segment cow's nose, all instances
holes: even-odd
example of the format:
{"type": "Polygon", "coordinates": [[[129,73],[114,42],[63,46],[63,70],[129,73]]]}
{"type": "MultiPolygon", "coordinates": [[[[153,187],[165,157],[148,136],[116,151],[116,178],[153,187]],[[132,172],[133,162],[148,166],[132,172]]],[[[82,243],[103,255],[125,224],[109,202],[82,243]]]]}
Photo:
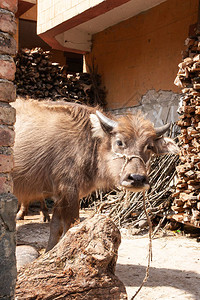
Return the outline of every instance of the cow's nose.
{"type": "Polygon", "coordinates": [[[149,183],[147,177],[145,175],[133,174],[129,174],[128,176],[128,180],[130,181],[133,186],[138,186],[136,187],[142,186],[149,183]]]}

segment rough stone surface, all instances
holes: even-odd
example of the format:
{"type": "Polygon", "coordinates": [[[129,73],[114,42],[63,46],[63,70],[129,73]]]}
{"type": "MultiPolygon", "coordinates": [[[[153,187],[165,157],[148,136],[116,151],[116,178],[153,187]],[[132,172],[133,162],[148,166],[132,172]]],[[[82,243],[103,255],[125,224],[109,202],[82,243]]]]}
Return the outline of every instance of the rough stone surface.
{"type": "Polygon", "coordinates": [[[14,80],[15,76],[16,67],[13,58],[7,55],[0,55],[0,79],[14,80]]]}
{"type": "Polygon", "coordinates": [[[0,299],[9,300],[14,298],[16,278],[16,267],[15,250],[16,246],[15,237],[15,219],[17,207],[17,199],[11,194],[13,190],[13,182],[10,173],[13,167],[13,153],[12,148],[14,141],[14,134],[13,125],[15,121],[15,112],[8,103],[16,100],[16,90],[12,80],[14,80],[16,67],[12,56],[16,55],[16,42],[13,36],[16,32],[17,27],[14,14],[17,10],[18,0],[0,0],[0,299]]]}
{"type": "Polygon", "coordinates": [[[16,89],[13,83],[10,81],[4,79],[0,79],[0,101],[7,102],[11,102],[15,101],[16,97],[16,89]]]}
{"type": "Polygon", "coordinates": [[[0,194],[3,193],[12,193],[13,189],[13,182],[11,176],[9,174],[1,173],[0,176],[0,194]]]}
{"type": "Polygon", "coordinates": [[[15,40],[10,34],[6,33],[0,32],[0,54],[4,54],[13,55],[13,57],[16,53],[16,42],[15,40]]]}
{"type": "Polygon", "coordinates": [[[8,147],[0,146],[0,154],[9,155],[13,154],[13,149],[10,147],[8,147]]]}
{"type": "Polygon", "coordinates": [[[123,300],[127,299],[125,288],[121,281],[115,275],[115,268],[117,259],[118,249],[121,240],[119,231],[113,222],[108,218],[102,215],[97,215],[91,218],[70,229],[67,233],[53,249],[42,255],[32,263],[20,270],[16,287],[16,297],[21,300],[26,299],[56,299],[113,300],[123,300]]]}
{"type": "Polygon", "coordinates": [[[16,117],[15,109],[9,105],[5,105],[5,103],[0,104],[0,124],[13,125],[15,123],[16,117]]]}
{"type": "Polygon", "coordinates": [[[3,173],[11,172],[11,171],[13,168],[13,156],[11,155],[6,155],[0,154],[0,172],[5,172],[3,173]]]}
{"type": "Polygon", "coordinates": [[[2,0],[4,1],[0,1],[0,8],[8,10],[15,13],[17,11],[18,1],[16,0],[2,0]]]}
{"type": "Polygon", "coordinates": [[[13,146],[14,142],[14,132],[13,130],[2,125],[2,127],[0,127],[0,146],[13,146]]]}
{"type": "Polygon", "coordinates": [[[122,109],[114,110],[114,113],[119,114],[123,113],[127,111],[135,112],[140,111],[147,115],[148,119],[150,119],[155,125],[156,126],[161,126],[166,123],[169,122],[173,122],[173,123],[178,121],[178,115],[177,110],[178,108],[181,95],[175,93],[171,91],[160,90],[158,91],[152,89],[147,92],[141,99],[141,103],[137,107],[133,107],[122,109]]]}
{"type": "Polygon", "coordinates": [[[16,254],[17,268],[18,272],[20,268],[27,265],[28,264],[32,262],[37,258],[38,258],[39,254],[37,250],[34,247],[27,245],[16,246],[16,254]]]}
{"type": "Polygon", "coordinates": [[[178,115],[177,111],[181,95],[175,93],[171,91],[167,91],[161,90],[157,91],[153,90],[150,90],[142,97],[141,102],[141,110],[148,115],[148,117],[155,125],[156,126],[161,126],[166,123],[169,122],[176,122],[178,119],[178,115]]]}
{"type": "Polygon", "coordinates": [[[13,13],[3,9],[0,9],[0,31],[6,32],[13,35],[14,34],[16,33],[17,25],[15,19],[15,15],[13,13]]]}
{"type": "MultiPolygon", "coordinates": [[[[36,222],[37,223],[25,224],[23,226],[19,226],[19,222],[17,228],[16,236],[17,238],[17,245],[28,245],[32,246],[38,250],[39,251],[43,250],[41,249],[46,249],[48,241],[49,233],[50,235],[49,223],[44,223],[43,220],[41,225],[41,215],[36,222]]],[[[20,222],[22,221],[17,221],[20,222]]]]}
{"type": "Polygon", "coordinates": [[[0,194],[0,255],[0,299],[14,299],[14,291],[16,279],[16,272],[17,272],[16,268],[15,247],[15,217],[17,209],[17,199],[11,194],[0,194]]]}

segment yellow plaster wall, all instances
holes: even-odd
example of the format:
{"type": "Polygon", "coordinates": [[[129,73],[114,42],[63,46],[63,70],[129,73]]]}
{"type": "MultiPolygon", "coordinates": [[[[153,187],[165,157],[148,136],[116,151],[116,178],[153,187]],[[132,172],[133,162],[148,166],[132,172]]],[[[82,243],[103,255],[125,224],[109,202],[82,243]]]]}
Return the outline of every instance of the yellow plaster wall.
{"type": "Polygon", "coordinates": [[[128,20],[124,21],[93,36],[93,48],[91,53],[86,56],[87,65],[94,59],[102,78],[108,92],[107,96],[108,106],[110,108],[130,107],[139,103],[142,97],[149,89],[162,90],[169,90],[180,93],[180,90],[173,84],[177,71],[177,66],[181,59],[181,52],[184,48],[184,41],[188,36],[189,26],[197,21],[198,0],[169,0],[157,6],[128,20]]]}

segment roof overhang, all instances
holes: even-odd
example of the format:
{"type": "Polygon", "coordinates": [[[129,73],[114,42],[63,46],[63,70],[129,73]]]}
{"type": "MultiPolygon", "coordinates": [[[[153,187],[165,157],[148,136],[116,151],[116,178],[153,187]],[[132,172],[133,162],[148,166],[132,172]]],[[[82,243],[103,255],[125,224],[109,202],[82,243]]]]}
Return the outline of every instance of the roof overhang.
{"type": "Polygon", "coordinates": [[[97,5],[92,7],[75,15],[71,18],[49,29],[44,32],[39,32],[39,36],[53,48],[61,50],[82,53],[90,52],[91,48],[92,40],[92,35],[99,32],[104,30],[109,27],[119,23],[151,8],[158,5],[167,0],[106,0],[108,1],[103,1],[97,5]]]}
{"type": "Polygon", "coordinates": [[[17,18],[18,18],[30,9],[35,5],[36,5],[36,0],[18,0],[18,9],[15,15],[16,17],[17,18]]]}

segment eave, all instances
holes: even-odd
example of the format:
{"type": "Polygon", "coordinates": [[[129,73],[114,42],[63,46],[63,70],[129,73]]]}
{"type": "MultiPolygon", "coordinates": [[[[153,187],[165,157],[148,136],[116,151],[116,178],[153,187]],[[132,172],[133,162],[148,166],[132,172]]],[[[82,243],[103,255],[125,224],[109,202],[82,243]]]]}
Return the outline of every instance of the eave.
{"type": "Polygon", "coordinates": [[[143,0],[145,1],[137,0],[108,0],[102,2],[79,13],[78,13],[72,17],[65,20],[61,23],[57,25],[46,30],[40,30],[39,35],[45,42],[49,44],[52,48],[60,50],[81,53],[85,53],[91,50],[92,39],[92,35],[121,22],[125,20],[149,9],[165,1],[166,0],[143,0]]]}
{"type": "Polygon", "coordinates": [[[17,18],[18,18],[30,9],[35,5],[36,5],[36,0],[28,0],[26,1],[22,0],[18,0],[18,9],[15,15],[16,17],[17,18]]]}

